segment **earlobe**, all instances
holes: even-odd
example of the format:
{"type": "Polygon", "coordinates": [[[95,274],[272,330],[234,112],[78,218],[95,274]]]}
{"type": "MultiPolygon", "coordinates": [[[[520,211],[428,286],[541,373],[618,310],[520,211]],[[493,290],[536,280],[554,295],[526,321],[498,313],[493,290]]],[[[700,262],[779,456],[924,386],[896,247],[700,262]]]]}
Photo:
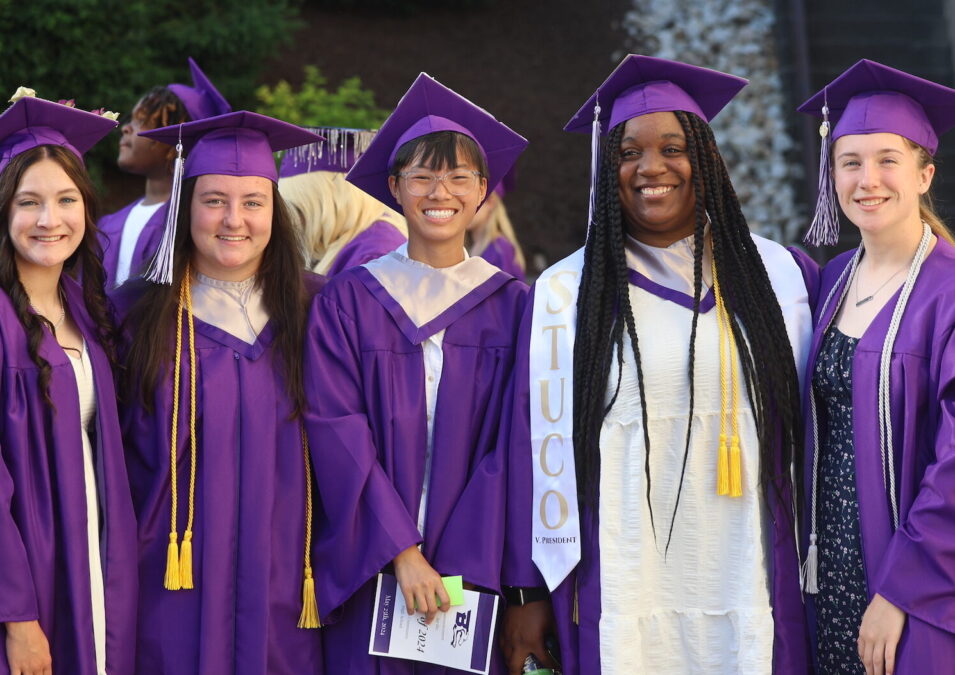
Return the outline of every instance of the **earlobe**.
{"type": "Polygon", "coordinates": [[[919,191],[920,196],[926,194],[930,188],[934,177],[936,168],[934,164],[930,164],[921,170],[921,183],[919,191]]]}
{"type": "Polygon", "coordinates": [[[388,179],[389,189],[394,199],[400,203],[397,186],[397,177],[392,175],[388,179]]]}

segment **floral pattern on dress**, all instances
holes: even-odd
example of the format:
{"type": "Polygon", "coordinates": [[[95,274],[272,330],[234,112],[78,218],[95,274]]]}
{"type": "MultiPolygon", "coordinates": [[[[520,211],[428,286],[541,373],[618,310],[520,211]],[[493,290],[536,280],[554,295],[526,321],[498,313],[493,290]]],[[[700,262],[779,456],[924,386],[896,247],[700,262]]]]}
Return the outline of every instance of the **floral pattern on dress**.
{"type": "Polygon", "coordinates": [[[819,665],[821,674],[864,674],[865,670],[857,652],[857,640],[863,614],[868,604],[862,554],[857,493],[852,422],[852,360],[859,339],[848,337],[833,326],[826,334],[813,375],[813,386],[820,418],[819,474],[817,479],[819,571],[819,592],[815,597],[819,665]]]}

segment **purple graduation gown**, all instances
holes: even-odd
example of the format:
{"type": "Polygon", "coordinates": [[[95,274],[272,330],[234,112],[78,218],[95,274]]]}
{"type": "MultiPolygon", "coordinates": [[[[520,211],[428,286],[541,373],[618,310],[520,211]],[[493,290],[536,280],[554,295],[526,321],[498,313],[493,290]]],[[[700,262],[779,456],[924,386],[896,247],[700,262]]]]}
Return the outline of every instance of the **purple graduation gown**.
{"type": "MultiPolygon", "coordinates": [[[[3,622],[38,620],[50,644],[54,673],[96,674],[87,533],[87,513],[78,391],[70,359],[46,330],[38,351],[51,365],[50,393],[56,411],[47,406],[37,381],[38,371],[28,353],[25,333],[8,296],[0,292],[0,400],[4,401],[0,429],[0,674],[9,674],[3,622]]],[[[133,675],[134,666],[137,583],[135,524],[126,471],[112,372],[108,359],[97,341],[95,325],[86,312],[80,285],[66,276],[61,279],[69,311],[86,341],[93,372],[97,404],[93,442],[101,520],[101,552],[104,576],[106,623],[106,667],[111,675],[133,675]]]]}
{"type": "MultiPolygon", "coordinates": [[[[532,290],[520,328],[513,380],[507,405],[513,412],[502,428],[502,438],[509,439],[507,530],[504,555],[502,582],[506,586],[543,587],[545,583],[531,558],[533,491],[529,390],[529,354],[535,286],[532,290]]],[[[599,531],[590,513],[582,512],[580,516],[581,532],[581,562],[551,594],[564,675],[601,675],[599,626],[601,607],[599,531]],[[573,620],[575,585],[577,589],[578,625],[573,620]]],[[[773,675],[804,675],[808,672],[805,618],[799,591],[799,572],[792,516],[773,499],[773,521],[767,534],[771,539],[771,593],[774,627],[773,675]]],[[[666,297],[681,295],[642,278],[642,288],[666,297]]],[[[788,491],[784,499],[792,501],[788,491]]]]}
{"type": "MultiPolygon", "coordinates": [[[[139,603],[137,675],[162,674],[311,675],[321,674],[321,631],[296,627],[301,609],[304,556],[305,467],[298,420],[290,420],[291,404],[273,346],[273,324],[269,322],[252,345],[195,318],[197,362],[197,466],[193,552],[195,590],[168,591],[163,585],[171,510],[169,453],[173,379],[167,378],[158,392],[152,413],[133,401],[122,412],[132,495],[139,523],[140,599],[139,603]]],[[[181,542],[187,517],[190,462],[187,328],[185,323],[178,443],[178,534],[181,542]]],[[[126,283],[116,295],[120,312],[128,309],[145,282],[126,283]]],[[[306,272],[310,296],[318,291],[323,278],[306,272]]]]}
{"type": "Polygon", "coordinates": [[[503,271],[522,281],[525,281],[525,272],[517,263],[515,249],[512,243],[505,236],[499,236],[492,241],[483,252],[481,252],[480,256],[503,271]]]}
{"type": "MultiPolygon", "coordinates": [[[[891,508],[883,483],[879,433],[877,394],[881,350],[899,293],[883,307],[859,341],[852,362],[854,451],[862,552],[869,599],[878,593],[908,614],[896,657],[896,675],[938,674],[955,662],[955,344],[952,337],[955,326],[955,247],[940,239],[924,262],[901,321],[891,358],[891,403],[899,527],[893,534],[891,508]]],[[[824,314],[817,314],[807,373],[811,373],[820,350],[826,326],[838,307],[834,299],[824,314]]],[[[822,271],[820,306],[855,252],[839,255],[822,271]]],[[[808,444],[805,461],[807,480],[811,480],[813,448],[808,444]]],[[[813,633],[815,620],[812,596],[806,596],[813,633]]],[[[804,528],[803,551],[808,544],[808,530],[804,528]]],[[[807,506],[812,484],[806,485],[807,506]]]]}
{"type": "Polygon", "coordinates": [[[358,234],[340,250],[326,275],[329,279],[349,268],[361,265],[396,249],[407,241],[406,237],[392,224],[386,221],[377,221],[358,234]]]}
{"type": "MultiPolygon", "coordinates": [[[[126,221],[131,211],[142,199],[137,199],[118,211],[101,217],[97,224],[99,231],[99,241],[103,251],[103,262],[106,275],[106,289],[114,288],[121,240],[126,221]]],[[[147,222],[137,241],[130,264],[130,276],[135,277],[150,260],[157,249],[162,237],[169,202],[156,210],[147,222]]]]}
{"type": "MultiPolygon", "coordinates": [[[[436,675],[460,671],[395,659],[368,656],[376,575],[401,551],[422,541],[417,528],[417,515],[423,486],[427,428],[422,341],[444,328],[444,363],[436,402],[431,483],[428,496],[423,555],[443,575],[463,575],[464,581],[499,592],[504,522],[504,457],[496,443],[505,390],[511,373],[515,336],[528,287],[500,271],[420,329],[365,267],[356,267],[334,278],[313,303],[306,342],[306,390],[310,404],[307,423],[324,516],[317,533],[318,564],[315,573],[319,609],[323,617],[341,607],[339,622],[324,627],[326,671],[338,675],[436,675]]],[[[492,672],[503,672],[499,654],[492,659],[492,672]]]]}

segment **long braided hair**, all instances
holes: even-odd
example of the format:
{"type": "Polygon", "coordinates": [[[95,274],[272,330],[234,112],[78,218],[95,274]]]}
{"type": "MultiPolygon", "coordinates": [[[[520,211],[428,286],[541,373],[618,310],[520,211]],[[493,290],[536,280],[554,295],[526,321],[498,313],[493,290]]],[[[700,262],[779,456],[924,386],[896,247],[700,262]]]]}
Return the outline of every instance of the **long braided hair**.
{"type": "Polygon", "coordinates": [[[73,152],[60,146],[42,145],[26,151],[13,158],[0,175],[0,288],[9,296],[17,316],[27,335],[27,347],[30,358],[38,369],[38,383],[48,406],[55,408],[49,392],[52,369],[48,361],[39,354],[39,347],[44,335],[44,326],[55,335],[55,329],[50,321],[31,311],[29,297],[19,277],[15,260],[15,253],[10,233],[10,208],[21,181],[27,170],[36,163],[48,159],[59,164],[76,186],[83,198],[85,221],[84,235],[77,249],[64,264],[64,272],[81,276],[84,305],[95,327],[99,342],[113,367],[117,367],[116,351],[117,339],[112,307],[104,291],[105,277],[96,224],[98,201],[95,189],[83,165],[73,152]]]}
{"type": "MultiPolygon", "coordinates": [[[[800,469],[799,389],[796,366],[780,308],[709,125],[693,113],[675,112],[687,141],[695,197],[694,304],[688,352],[689,411],[681,477],[666,542],[668,548],[676,519],[691,439],[694,404],[694,355],[702,292],[702,266],[706,223],[709,215],[714,260],[741,363],[746,390],[754,412],[759,442],[759,479],[767,499],[771,495],[783,500],[792,461],[800,469]]],[[[651,446],[639,338],[629,297],[629,282],[625,251],[626,228],[618,194],[621,141],[625,122],[610,130],[600,164],[593,226],[587,240],[577,306],[577,323],[574,353],[574,443],[580,505],[596,518],[600,475],[599,436],[602,422],[618,398],[623,364],[623,335],[626,330],[636,362],[645,450],[646,495],[653,535],[657,536],[651,500],[650,454],[651,446]],[[615,361],[618,375],[616,390],[605,406],[609,375],[615,361]]]]}

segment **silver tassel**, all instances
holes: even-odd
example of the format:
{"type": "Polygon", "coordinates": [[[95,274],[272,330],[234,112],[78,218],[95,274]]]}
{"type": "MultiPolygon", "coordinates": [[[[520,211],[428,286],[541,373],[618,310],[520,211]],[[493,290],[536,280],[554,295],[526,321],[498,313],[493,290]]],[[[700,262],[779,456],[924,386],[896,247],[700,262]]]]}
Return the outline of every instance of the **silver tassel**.
{"type": "Polygon", "coordinates": [[[588,235],[591,228],[595,225],[594,220],[594,216],[596,209],[596,204],[600,164],[600,139],[601,133],[600,114],[601,110],[599,102],[595,101],[594,116],[592,124],[591,149],[591,180],[589,197],[588,216],[588,235]]]}
{"type": "Polygon", "coordinates": [[[154,283],[171,285],[173,274],[173,258],[181,193],[181,189],[184,163],[182,154],[183,146],[180,138],[176,146],[177,155],[174,164],[171,194],[168,204],[164,231],[161,241],[144,278],[154,283]]]}
{"type": "Polygon", "coordinates": [[[840,225],[837,211],[834,184],[831,167],[832,131],[829,119],[829,107],[825,103],[822,109],[823,115],[823,121],[819,129],[821,144],[818,183],[818,193],[815,211],[811,226],[804,240],[807,244],[815,246],[826,245],[834,245],[838,242],[840,225]]]}

